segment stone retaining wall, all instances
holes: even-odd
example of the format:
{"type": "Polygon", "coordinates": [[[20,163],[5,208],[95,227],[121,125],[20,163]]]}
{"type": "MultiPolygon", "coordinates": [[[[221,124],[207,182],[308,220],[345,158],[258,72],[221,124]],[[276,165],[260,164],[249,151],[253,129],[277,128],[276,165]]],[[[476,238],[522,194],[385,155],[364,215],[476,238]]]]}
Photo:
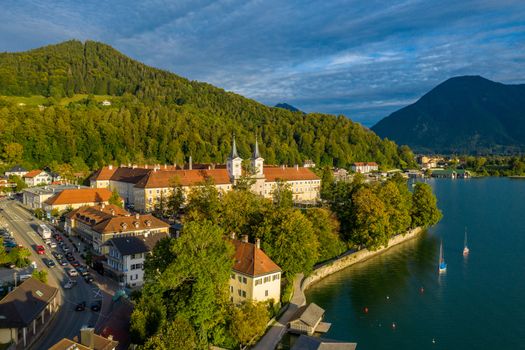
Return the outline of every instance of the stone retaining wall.
{"type": "Polygon", "coordinates": [[[325,277],[341,270],[356,263],[364,261],[387,250],[391,247],[414,238],[424,230],[419,227],[409,231],[403,235],[397,235],[390,239],[388,246],[374,251],[370,251],[367,249],[363,249],[326,263],[314,269],[311,275],[303,279],[301,286],[301,292],[303,293],[309,286],[325,277]]]}

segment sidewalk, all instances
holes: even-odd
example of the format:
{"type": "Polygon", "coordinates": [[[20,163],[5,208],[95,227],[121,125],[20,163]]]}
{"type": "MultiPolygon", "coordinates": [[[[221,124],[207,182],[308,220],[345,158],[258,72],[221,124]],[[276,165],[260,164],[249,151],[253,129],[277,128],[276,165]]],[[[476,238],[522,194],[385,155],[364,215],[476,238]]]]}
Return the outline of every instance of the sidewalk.
{"type": "Polygon", "coordinates": [[[302,273],[295,276],[293,287],[293,295],[287,309],[282,315],[270,328],[253,348],[255,350],[274,350],[286,332],[288,323],[299,307],[305,304],[306,302],[305,296],[302,290],[301,286],[304,275],[302,273]]]}

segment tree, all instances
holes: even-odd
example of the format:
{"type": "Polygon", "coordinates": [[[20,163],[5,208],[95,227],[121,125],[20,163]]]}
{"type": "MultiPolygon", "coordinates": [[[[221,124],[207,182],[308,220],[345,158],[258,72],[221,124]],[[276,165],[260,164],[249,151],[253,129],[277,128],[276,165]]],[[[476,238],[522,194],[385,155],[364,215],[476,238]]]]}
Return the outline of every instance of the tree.
{"type": "Polygon", "coordinates": [[[32,273],[32,277],[38,280],[43,283],[47,283],[47,280],[48,274],[46,270],[39,270],[35,269],[32,273]]]}
{"type": "Polygon", "coordinates": [[[195,331],[189,321],[182,317],[177,317],[172,321],[166,322],[159,332],[152,337],[148,339],[144,346],[141,348],[144,350],[170,350],[174,349],[187,350],[194,350],[197,346],[197,341],[195,331]]]}
{"type": "Polygon", "coordinates": [[[372,250],[388,245],[388,216],[386,212],[384,204],[370,188],[366,187],[361,187],[353,194],[352,199],[354,210],[354,225],[352,235],[352,239],[356,244],[363,245],[372,250]]]}
{"type": "Polygon", "coordinates": [[[161,298],[161,294],[148,292],[146,297],[143,292],[143,294],[139,302],[135,306],[131,315],[130,330],[130,336],[133,343],[138,344],[144,344],[145,341],[155,335],[164,323],[166,318],[166,311],[161,298]]]}
{"type": "Polygon", "coordinates": [[[247,234],[251,235],[262,221],[264,217],[270,210],[272,205],[270,201],[250,191],[238,190],[225,193],[221,200],[220,225],[228,235],[233,232],[238,235],[243,234],[247,234]]]}
{"type": "Polygon", "coordinates": [[[122,199],[118,193],[119,192],[115,189],[113,189],[112,194],[109,199],[108,202],[110,204],[123,208],[124,204],[122,199]]]}
{"type": "Polygon", "coordinates": [[[325,261],[337,256],[344,252],[346,250],[346,246],[339,236],[339,224],[337,220],[329,210],[320,208],[314,208],[306,211],[305,214],[306,218],[311,222],[313,230],[319,242],[319,261],[325,261]]]}
{"type": "Polygon", "coordinates": [[[232,312],[230,328],[230,332],[239,343],[241,346],[249,346],[255,344],[258,339],[263,335],[269,320],[269,314],[266,303],[247,301],[237,306],[232,305],[231,312],[232,312]]]}
{"type": "Polygon", "coordinates": [[[184,191],[179,182],[173,183],[171,192],[168,198],[167,204],[167,208],[168,212],[171,216],[176,216],[179,214],[180,208],[184,205],[185,199],[184,191]]]}
{"type": "Polygon", "coordinates": [[[242,174],[235,182],[234,187],[233,185],[234,190],[243,191],[249,191],[255,183],[256,181],[252,176],[242,174]]]}
{"type": "Polygon", "coordinates": [[[3,158],[6,163],[11,164],[17,162],[21,160],[23,156],[24,149],[22,145],[18,143],[10,142],[12,143],[8,143],[4,146],[3,155],[2,153],[3,158]]]}
{"type": "Polygon", "coordinates": [[[417,183],[414,189],[412,197],[412,208],[411,212],[412,222],[412,227],[428,227],[434,225],[442,218],[442,214],[437,205],[437,199],[433,194],[430,185],[423,183],[417,183]]]}
{"type": "Polygon", "coordinates": [[[287,183],[282,180],[277,180],[274,188],[272,194],[274,203],[277,207],[284,208],[289,208],[293,207],[293,195],[290,184],[287,183]]]}
{"type": "Polygon", "coordinates": [[[9,261],[16,265],[16,267],[23,268],[29,266],[30,263],[29,258],[31,254],[27,248],[19,247],[13,247],[9,253],[8,252],[9,261]]]}
{"type": "Polygon", "coordinates": [[[219,197],[219,191],[215,186],[211,178],[206,178],[206,180],[191,189],[189,193],[186,208],[186,216],[185,220],[188,221],[194,220],[196,221],[209,220],[214,223],[219,223],[219,215],[221,208],[221,203],[219,197]]]}
{"type": "Polygon", "coordinates": [[[15,192],[19,192],[28,187],[24,180],[19,177],[20,176],[15,175],[11,175],[9,178],[10,181],[16,183],[15,192]]]}
{"type": "Polygon", "coordinates": [[[263,249],[270,258],[280,266],[287,277],[291,277],[297,273],[303,272],[307,274],[311,271],[319,256],[318,250],[319,243],[314,233],[311,222],[299,211],[292,209],[279,209],[270,214],[265,218],[256,235],[262,239],[262,243],[263,249]]]}
{"type": "Polygon", "coordinates": [[[399,185],[395,182],[397,180],[389,180],[377,187],[377,194],[384,204],[388,218],[387,235],[389,238],[397,234],[405,233],[410,228],[411,222],[411,217],[410,213],[411,209],[411,196],[405,181],[399,185]]]}

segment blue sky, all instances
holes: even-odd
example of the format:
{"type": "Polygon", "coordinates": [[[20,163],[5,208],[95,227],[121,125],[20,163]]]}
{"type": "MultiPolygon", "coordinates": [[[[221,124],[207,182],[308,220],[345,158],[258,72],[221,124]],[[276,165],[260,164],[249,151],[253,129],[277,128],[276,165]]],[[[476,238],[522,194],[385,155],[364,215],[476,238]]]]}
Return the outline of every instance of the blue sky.
{"type": "Polygon", "coordinates": [[[0,51],[21,51],[73,38],[95,40],[108,43],[129,56],[153,66],[166,69],[193,80],[205,81],[270,105],[287,102],[307,112],[317,111],[345,115],[369,127],[393,111],[412,102],[443,80],[456,75],[479,75],[505,83],[525,83],[525,1],[500,0],[375,1],[338,1],[229,0],[219,1],[193,0],[163,1],[159,0],[125,1],[120,0],[42,1],[0,0],[0,51]]]}

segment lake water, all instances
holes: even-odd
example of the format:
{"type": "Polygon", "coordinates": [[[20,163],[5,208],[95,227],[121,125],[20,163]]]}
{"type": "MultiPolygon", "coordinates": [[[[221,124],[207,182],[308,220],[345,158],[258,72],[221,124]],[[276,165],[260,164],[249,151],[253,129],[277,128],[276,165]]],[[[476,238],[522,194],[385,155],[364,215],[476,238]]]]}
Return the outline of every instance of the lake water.
{"type": "Polygon", "coordinates": [[[358,350],[403,349],[525,349],[525,180],[513,180],[505,178],[484,178],[464,180],[434,180],[430,182],[438,198],[438,204],[444,215],[441,222],[418,238],[391,249],[385,253],[328,277],[307,289],[307,300],[318,304],[326,310],[325,321],[333,323],[325,338],[358,342],[358,350]],[[446,274],[440,276],[437,271],[440,239],[443,239],[445,259],[448,265],[446,274]],[[462,256],[465,226],[468,231],[470,254],[467,259],[462,256]]]}

